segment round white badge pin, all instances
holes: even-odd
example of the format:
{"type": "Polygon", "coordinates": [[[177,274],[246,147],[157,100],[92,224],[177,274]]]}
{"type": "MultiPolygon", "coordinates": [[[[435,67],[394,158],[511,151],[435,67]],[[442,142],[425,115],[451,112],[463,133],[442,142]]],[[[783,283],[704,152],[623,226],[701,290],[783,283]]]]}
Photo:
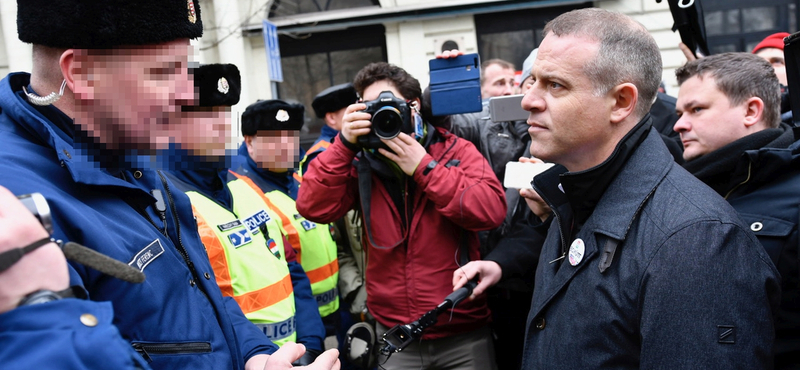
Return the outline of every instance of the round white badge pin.
{"type": "Polygon", "coordinates": [[[569,262],[573,267],[580,263],[584,255],[585,247],[584,243],[582,239],[579,238],[574,240],[570,247],[568,256],[569,262]]]}

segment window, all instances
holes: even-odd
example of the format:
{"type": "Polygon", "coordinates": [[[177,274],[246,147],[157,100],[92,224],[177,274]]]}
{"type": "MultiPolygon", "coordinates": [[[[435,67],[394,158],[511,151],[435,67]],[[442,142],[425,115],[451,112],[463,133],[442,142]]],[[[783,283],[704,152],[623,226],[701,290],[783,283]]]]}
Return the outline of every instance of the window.
{"type": "Polygon", "coordinates": [[[757,2],[746,0],[702,0],[706,33],[710,52],[714,54],[725,52],[743,51],[748,52],[765,37],[776,32],[788,32],[792,33],[797,31],[797,24],[798,0],[762,0],[757,2]]]}
{"type": "Polygon", "coordinates": [[[309,148],[319,135],[321,129],[324,124],[323,120],[316,117],[311,104],[317,93],[336,84],[352,82],[357,72],[364,66],[373,62],[386,61],[385,30],[381,24],[374,26],[356,27],[341,31],[289,36],[279,35],[284,81],[278,84],[278,99],[294,101],[304,104],[306,122],[301,132],[301,143],[304,148],[309,148]]]}
{"type": "Polygon", "coordinates": [[[475,15],[475,22],[478,41],[478,49],[481,60],[487,60],[497,58],[505,60],[514,64],[517,70],[521,70],[523,61],[527,58],[531,51],[538,46],[543,38],[543,28],[548,21],[563,13],[576,9],[590,7],[591,3],[577,5],[530,9],[475,15]]]}

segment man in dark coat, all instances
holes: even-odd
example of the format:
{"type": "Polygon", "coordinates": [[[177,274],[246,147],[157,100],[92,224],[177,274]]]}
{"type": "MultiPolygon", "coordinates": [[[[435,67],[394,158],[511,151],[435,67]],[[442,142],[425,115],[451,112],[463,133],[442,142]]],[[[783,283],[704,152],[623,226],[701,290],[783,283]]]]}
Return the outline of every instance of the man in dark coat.
{"type": "Polygon", "coordinates": [[[755,55],[742,53],[724,53],[689,62],[675,72],[681,87],[678,100],[677,111],[681,117],[673,129],[680,134],[685,147],[686,169],[721,195],[733,206],[761,243],[781,274],[783,294],[776,321],[775,368],[796,368],[800,363],[800,313],[798,263],[798,216],[800,212],[800,156],[788,148],[796,140],[789,126],[780,122],[780,92],[779,81],[770,63],[755,55]]]}
{"type": "MultiPolygon", "coordinates": [[[[674,162],[657,132],[653,131],[649,111],[661,78],[661,56],[657,45],[644,27],[626,16],[593,7],[565,13],[547,24],[532,73],[534,82],[521,104],[531,113],[528,119],[532,156],[559,164],[533,179],[534,189],[552,210],[536,272],[534,294],[528,320],[522,369],[636,368],[770,368],[772,359],[773,310],[778,304],[780,290],[777,270],[754,236],[726,201],[674,162]]],[[[482,280],[478,289],[500,278],[521,259],[496,258],[492,261],[474,262],[455,272],[456,285],[479,272],[482,280]]],[[[505,254],[524,257],[525,253],[511,251],[505,254]]]]}

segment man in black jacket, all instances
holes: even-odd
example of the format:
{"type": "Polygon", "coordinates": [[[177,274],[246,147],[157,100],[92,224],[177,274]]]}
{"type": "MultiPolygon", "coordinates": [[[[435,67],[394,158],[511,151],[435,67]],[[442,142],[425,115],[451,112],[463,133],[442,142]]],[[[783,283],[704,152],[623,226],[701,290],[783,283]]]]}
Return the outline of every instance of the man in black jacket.
{"type": "Polygon", "coordinates": [[[755,55],[742,53],[724,53],[689,62],[675,72],[681,87],[676,108],[680,118],[673,128],[681,137],[684,147],[685,168],[728,200],[755,234],[780,272],[782,279],[783,296],[776,321],[775,368],[793,368],[800,365],[800,303],[798,299],[798,216],[800,205],[800,154],[787,149],[795,139],[790,127],[780,122],[780,95],[779,81],[770,63],[755,55]]]}

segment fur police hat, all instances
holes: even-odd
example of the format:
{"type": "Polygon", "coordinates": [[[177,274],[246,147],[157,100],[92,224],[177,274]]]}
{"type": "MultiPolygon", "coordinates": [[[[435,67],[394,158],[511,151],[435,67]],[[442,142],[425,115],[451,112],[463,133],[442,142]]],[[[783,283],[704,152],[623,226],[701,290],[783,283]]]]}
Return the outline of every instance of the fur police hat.
{"type": "Polygon", "coordinates": [[[356,102],[358,97],[352,83],[347,83],[343,84],[337,85],[328,88],[317,94],[312,103],[312,107],[318,118],[323,118],[326,113],[338,111],[338,110],[356,102]]]}
{"type": "Polygon", "coordinates": [[[261,100],[247,107],[242,116],[242,134],[246,136],[251,136],[255,135],[257,131],[266,130],[293,130],[298,131],[302,128],[304,121],[304,106],[300,104],[292,104],[279,100],[261,100]]]}
{"type": "Polygon", "coordinates": [[[104,49],[125,45],[137,45],[156,44],[184,38],[198,38],[202,36],[203,28],[198,0],[17,0],[17,24],[19,39],[24,42],[59,48],[104,49]]]}
{"type": "Polygon", "coordinates": [[[241,78],[239,69],[234,64],[206,64],[192,69],[194,79],[195,93],[198,98],[198,106],[204,107],[227,106],[233,106],[239,102],[241,90],[241,78]]]}

